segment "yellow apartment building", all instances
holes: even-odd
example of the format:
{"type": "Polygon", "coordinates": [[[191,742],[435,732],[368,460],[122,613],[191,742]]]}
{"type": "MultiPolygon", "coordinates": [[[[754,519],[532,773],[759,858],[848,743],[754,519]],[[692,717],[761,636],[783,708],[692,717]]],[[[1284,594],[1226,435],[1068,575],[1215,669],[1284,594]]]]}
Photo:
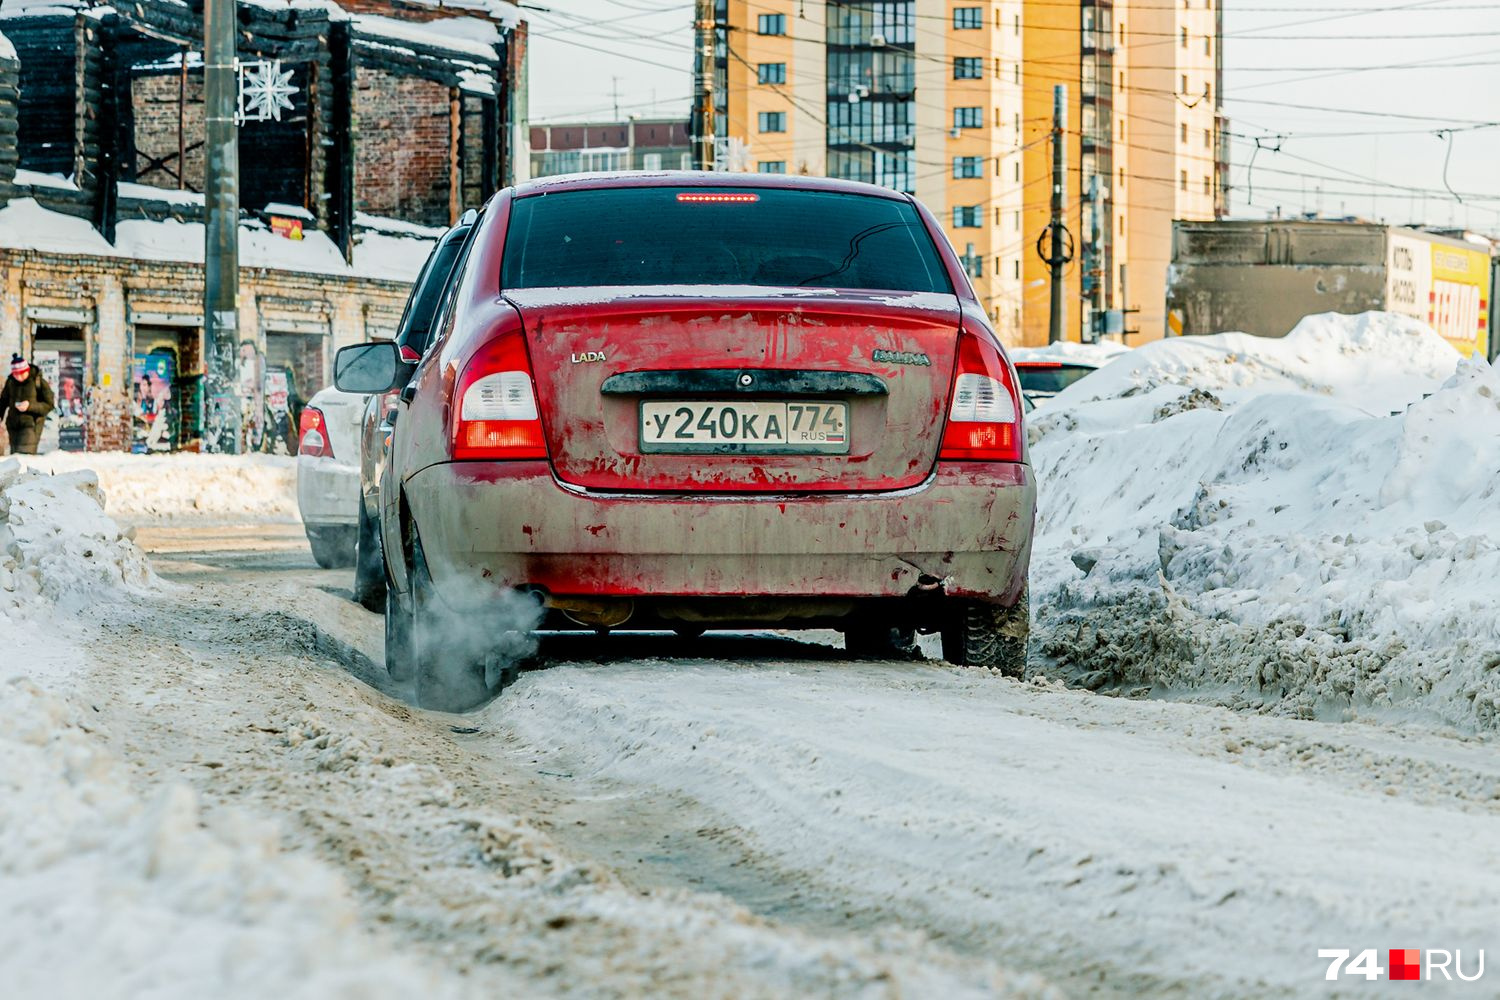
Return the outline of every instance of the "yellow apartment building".
{"type": "Polygon", "coordinates": [[[1017,0],[995,3],[882,0],[830,3],[819,0],[718,0],[714,9],[715,37],[714,108],[718,169],[820,175],[871,182],[916,195],[938,216],[1003,337],[1016,344],[1020,329],[1022,256],[1026,239],[1020,229],[1022,157],[1020,150],[1022,4],[1017,0]]]}
{"type": "MultiPolygon", "coordinates": [[[[1220,80],[1221,17],[1217,0],[1084,0],[1078,3],[1038,2],[1026,3],[1023,24],[1023,66],[1026,163],[1022,173],[1028,180],[1049,177],[1052,167],[1051,126],[1054,86],[1067,85],[1067,177],[1064,193],[1065,221],[1076,252],[1066,274],[1064,339],[1078,340],[1109,329],[1110,310],[1139,310],[1122,316],[1132,344],[1167,334],[1164,300],[1173,219],[1208,220],[1224,213],[1223,156],[1220,80]]],[[[1046,343],[1050,319],[1048,265],[1034,252],[1026,256],[1022,335],[1026,344],[1046,343]]],[[[1025,203],[1025,230],[1039,235],[1050,221],[1050,189],[1039,183],[1025,203]]]]}
{"type": "Polygon", "coordinates": [[[1046,343],[1049,317],[1048,271],[1035,249],[1049,219],[1053,85],[1068,85],[1066,221],[1077,256],[1068,269],[1066,338],[1075,341],[1109,327],[1103,312],[1140,307],[1124,319],[1134,342],[1162,335],[1165,328],[1164,287],[1173,219],[1212,219],[1222,200],[1218,82],[1219,16],[1216,0],[1142,0],[1136,5],[1099,0],[1006,0],[981,4],[970,0],[712,0],[714,70],[710,78],[716,169],[818,175],[862,180],[913,193],[938,216],[1003,338],[1012,345],[1046,343]]]}

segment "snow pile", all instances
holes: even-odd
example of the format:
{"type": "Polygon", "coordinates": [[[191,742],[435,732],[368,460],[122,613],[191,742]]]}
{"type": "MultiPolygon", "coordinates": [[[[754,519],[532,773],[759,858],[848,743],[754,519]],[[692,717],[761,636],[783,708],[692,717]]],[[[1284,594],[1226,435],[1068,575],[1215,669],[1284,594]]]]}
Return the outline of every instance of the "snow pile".
{"type": "MultiPolygon", "coordinates": [[[[98,714],[48,693],[28,677],[11,675],[0,682],[0,894],[0,931],[8,944],[0,955],[0,974],[9,996],[303,997],[440,995],[437,977],[391,955],[377,938],[358,932],[358,909],[339,875],[318,862],[282,853],[275,828],[228,814],[208,822],[187,785],[169,785],[149,802],[133,791],[129,769],[104,748],[98,714]]],[[[62,653],[51,641],[26,653],[34,666],[62,653]]]]}
{"type": "Polygon", "coordinates": [[[1500,719],[1500,447],[1500,376],[1481,361],[1464,362],[1428,328],[1411,319],[1377,314],[1309,317],[1282,341],[1232,334],[1158,342],[1135,350],[1061,393],[1031,424],[1032,458],[1041,490],[1031,589],[1039,650],[1084,685],[1205,697],[1312,717],[1351,718],[1371,714],[1493,729],[1500,719]]]}
{"type": "Polygon", "coordinates": [[[149,586],[155,579],[143,554],[113,520],[103,513],[97,479],[87,470],[60,476],[41,475],[25,469],[14,459],[0,460],[0,617],[21,618],[48,604],[78,609],[99,597],[123,588],[149,586]]]}
{"type": "Polygon", "coordinates": [[[161,518],[195,516],[293,520],[299,518],[296,496],[296,459],[292,456],[251,455],[229,456],[182,453],[166,455],[141,455],[126,453],[53,453],[23,459],[28,467],[51,473],[93,470],[104,495],[104,505],[111,515],[132,518],[161,518]]]}

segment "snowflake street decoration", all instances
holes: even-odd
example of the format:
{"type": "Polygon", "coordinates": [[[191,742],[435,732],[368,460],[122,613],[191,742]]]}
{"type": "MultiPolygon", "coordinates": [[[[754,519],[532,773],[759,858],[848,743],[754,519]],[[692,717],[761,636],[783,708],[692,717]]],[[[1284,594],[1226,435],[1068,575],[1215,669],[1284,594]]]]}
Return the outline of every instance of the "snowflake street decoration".
{"type": "Polygon", "coordinates": [[[243,63],[239,65],[239,98],[237,118],[239,122],[252,121],[281,120],[281,111],[294,108],[290,98],[299,89],[290,83],[293,70],[282,70],[280,60],[243,63]]]}

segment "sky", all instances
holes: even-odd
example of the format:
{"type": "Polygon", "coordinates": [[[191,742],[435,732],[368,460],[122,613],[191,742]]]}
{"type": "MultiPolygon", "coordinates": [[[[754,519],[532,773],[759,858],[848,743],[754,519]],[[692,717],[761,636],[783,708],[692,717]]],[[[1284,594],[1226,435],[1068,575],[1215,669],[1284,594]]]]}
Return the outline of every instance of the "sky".
{"type": "MultiPolygon", "coordinates": [[[[1311,212],[1392,222],[1464,226],[1500,235],[1500,0],[1224,0],[1225,109],[1231,134],[1231,204],[1234,215],[1255,218],[1311,212]]],[[[532,30],[530,102],[532,120],[607,120],[619,115],[686,115],[691,91],[692,3],[669,0],[526,0],[532,30]]]]}

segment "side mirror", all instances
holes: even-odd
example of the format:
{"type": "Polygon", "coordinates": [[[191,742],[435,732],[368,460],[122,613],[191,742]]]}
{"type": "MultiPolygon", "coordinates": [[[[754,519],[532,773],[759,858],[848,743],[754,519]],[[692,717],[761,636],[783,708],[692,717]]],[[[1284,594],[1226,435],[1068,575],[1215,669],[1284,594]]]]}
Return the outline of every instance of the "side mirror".
{"type": "Polygon", "coordinates": [[[342,391],[363,394],[375,394],[384,393],[405,385],[409,379],[415,366],[402,360],[397,345],[389,340],[343,347],[336,353],[334,369],[334,384],[342,391]]]}

